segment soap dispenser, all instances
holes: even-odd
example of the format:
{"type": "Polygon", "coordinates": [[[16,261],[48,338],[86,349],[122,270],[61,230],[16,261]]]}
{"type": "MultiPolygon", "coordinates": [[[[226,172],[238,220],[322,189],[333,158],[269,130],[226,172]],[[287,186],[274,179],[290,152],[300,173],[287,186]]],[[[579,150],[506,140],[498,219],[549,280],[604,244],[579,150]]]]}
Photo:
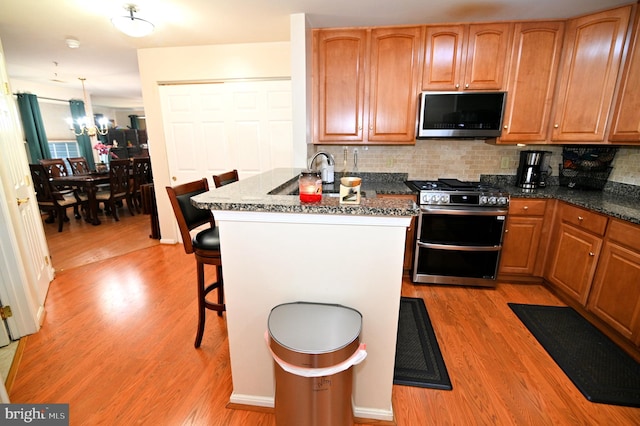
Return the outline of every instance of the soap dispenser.
{"type": "Polygon", "coordinates": [[[334,181],[334,175],[335,169],[334,164],[330,162],[326,159],[323,159],[323,163],[321,169],[321,173],[322,181],[325,183],[333,183],[334,181]]]}

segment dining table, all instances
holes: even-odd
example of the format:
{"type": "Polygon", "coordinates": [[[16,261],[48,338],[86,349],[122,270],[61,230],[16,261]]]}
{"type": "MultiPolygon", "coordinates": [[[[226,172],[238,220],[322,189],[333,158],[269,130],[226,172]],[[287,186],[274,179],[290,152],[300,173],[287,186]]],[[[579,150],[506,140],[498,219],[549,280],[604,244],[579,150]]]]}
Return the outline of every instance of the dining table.
{"type": "Polygon", "coordinates": [[[51,182],[58,187],[73,187],[82,190],[87,194],[88,204],[88,210],[85,216],[86,221],[95,225],[100,225],[101,221],[98,217],[98,202],[95,194],[98,192],[98,186],[110,183],[109,182],[110,176],[109,172],[90,172],[92,173],[53,177],[51,182]]]}

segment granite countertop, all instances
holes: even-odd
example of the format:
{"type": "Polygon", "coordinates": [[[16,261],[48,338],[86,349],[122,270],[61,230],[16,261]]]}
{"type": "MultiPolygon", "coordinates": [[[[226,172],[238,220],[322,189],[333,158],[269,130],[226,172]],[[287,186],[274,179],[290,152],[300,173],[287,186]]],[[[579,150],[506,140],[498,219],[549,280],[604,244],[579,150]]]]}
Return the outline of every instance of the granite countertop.
{"type": "Polygon", "coordinates": [[[600,213],[640,225],[640,198],[638,198],[638,186],[616,184],[601,190],[572,189],[564,186],[554,185],[527,191],[511,183],[497,180],[490,182],[499,186],[510,193],[512,198],[533,198],[556,199],[600,213]]]}
{"type": "Polygon", "coordinates": [[[297,187],[297,179],[302,169],[280,168],[256,175],[222,187],[216,188],[192,198],[192,204],[201,209],[262,212],[293,213],[372,216],[417,216],[420,210],[414,201],[398,198],[386,198],[376,196],[380,194],[410,194],[414,193],[404,183],[408,174],[400,173],[353,173],[349,175],[362,177],[361,191],[364,195],[359,205],[341,204],[338,197],[329,193],[339,191],[339,180],[340,174],[336,172],[334,185],[324,185],[322,201],[316,204],[301,203],[298,195],[290,195],[297,187]]]}

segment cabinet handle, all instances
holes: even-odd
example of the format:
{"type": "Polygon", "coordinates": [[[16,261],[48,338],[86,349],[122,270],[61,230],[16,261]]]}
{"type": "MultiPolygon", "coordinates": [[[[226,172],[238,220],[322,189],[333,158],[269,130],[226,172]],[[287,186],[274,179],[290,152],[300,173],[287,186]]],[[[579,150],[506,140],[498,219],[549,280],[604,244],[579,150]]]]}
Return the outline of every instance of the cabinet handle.
{"type": "Polygon", "coordinates": [[[557,128],[555,129],[559,128],[559,124],[554,124],[554,128],[557,128]]]}
{"type": "Polygon", "coordinates": [[[177,179],[174,175],[172,178],[173,181],[177,181],[177,179]]]}
{"type": "Polygon", "coordinates": [[[465,88],[469,88],[469,84],[465,84],[465,88]]]}
{"type": "Polygon", "coordinates": [[[508,233],[508,229],[506,229],[505,228],[504,233],[508,233]]]}
{"type": "Polygon", "coordinates": [[[461,86],[458,84],[456,84],[455,87],[457,89],[461,86]]]}
{"type": "Polygon", "coordinates": [[[581,221],[585,220],[584,219],[582,216],[578,216],[578,220],[581,221]]]}
{"type": "Polygon", "coordinates": [[[17,198],[17,205],[20,206],[23,204],[28,203],[29,201],[29,197],[25,198],[17,198]]]}
{"type": "Polygon", "coordinates": [[[506,125],[505,124],[504,129],[508,129],[508,126],[506,125]]]}
{"type": "Polygon", "coordinates": [[[528,206],[524,206],[523,208],[524,210],[528,210],[529,207],[528,206]]]}
{"type": "Polygon", "coordinates": [[[589,256],[592,257],[596,256],[595,255],[593,252],[589,252],[589,256]]]}

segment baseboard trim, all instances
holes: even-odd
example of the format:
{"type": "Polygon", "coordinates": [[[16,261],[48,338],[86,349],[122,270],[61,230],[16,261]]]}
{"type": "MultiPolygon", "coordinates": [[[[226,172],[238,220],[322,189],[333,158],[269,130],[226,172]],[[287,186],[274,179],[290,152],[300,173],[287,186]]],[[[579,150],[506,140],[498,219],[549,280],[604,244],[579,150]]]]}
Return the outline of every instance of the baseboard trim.
{"type": "Polygon", "coordinates": [[[10,368],[6,379],[5,380],[5,388],[9,394],[14,383],[25,348],[28,337],[29,336],[25,336],[20,339],[10,368]]]}

